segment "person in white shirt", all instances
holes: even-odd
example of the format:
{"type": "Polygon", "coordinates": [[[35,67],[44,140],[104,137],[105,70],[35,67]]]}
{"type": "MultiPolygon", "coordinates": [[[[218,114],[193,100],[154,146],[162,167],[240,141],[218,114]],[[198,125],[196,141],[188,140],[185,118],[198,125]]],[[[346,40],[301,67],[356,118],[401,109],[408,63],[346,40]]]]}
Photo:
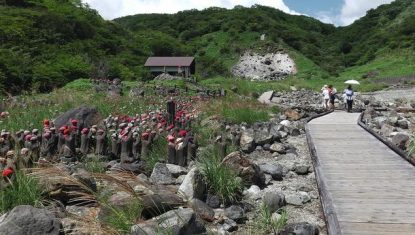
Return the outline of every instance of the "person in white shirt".
{"type": "Polygon", "coordinates": [[[327,85],[324,85],[322,89],[321,88],[322,94],[324,101],[323,105],[325,109],[328,109],[329,108],[328,104],[330,97],[329,90],[327,85]]]}
{"type": "Polygon", "coordinates": [[[346,95],[347,108],[347,112],[351,112],[352,111],[353,101],[354,92],[351,85],[349,85],[344,91],[345,97],[346,95]]]}

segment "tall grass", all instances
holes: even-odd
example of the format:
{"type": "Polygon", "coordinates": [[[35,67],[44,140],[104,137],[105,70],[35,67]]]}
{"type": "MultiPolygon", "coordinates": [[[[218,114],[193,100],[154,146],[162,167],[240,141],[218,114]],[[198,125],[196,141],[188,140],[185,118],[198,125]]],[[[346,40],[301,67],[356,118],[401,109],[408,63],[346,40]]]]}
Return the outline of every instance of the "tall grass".
{"type": "Polygon", "coordinates": [[[225,165],[220,163],[222,160],[216,152],[213,146],[208,146],[202,153],[198,160],[201,171],[204,176],[206,182],[211,193],[216,195],[220,197],[225,202],[233,202],[238,200],[240,194],[243,187],[243,183],[234,171],[225,165]]]}
{"type": "Polygon", "coordinates": [[[43,197],[42,195],[43,191],[38,181],[34,178],[25,174],[21,171],[17,171],[15,176],[15,180],[11,184],[4,188],[0,190],[0,214],[10,210],[19,205],[31,205],[37,207],[42,205],[43,197]]]}
{"type": "Polygon", "coordinates": [[[279,210],[278,213],[282,216],[276,221],[272,218],[272,214],[265,204],[263,202],[260,207],[258,215],[255,220],[254,225],[255,230],[261,234],[279,234],[279,233],[286,225],[288,218],[287,212],[284,210],[279,210]]]}

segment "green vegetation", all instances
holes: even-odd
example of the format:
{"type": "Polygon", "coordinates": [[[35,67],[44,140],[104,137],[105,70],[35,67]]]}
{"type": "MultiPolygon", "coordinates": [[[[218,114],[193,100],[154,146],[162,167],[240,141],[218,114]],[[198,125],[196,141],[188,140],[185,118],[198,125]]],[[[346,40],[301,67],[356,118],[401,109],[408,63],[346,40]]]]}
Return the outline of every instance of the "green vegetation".
{"type": "Polygon", "coordinates": [[[155,165],[163,160],[166,160],[167,156],[167,141],[165,137],[164,136],[160,136],[160,137],[154,140],[151,146],[151,151],[150,149],[149,155],[147,159],[143,159],[146,163],[146,169],[150,174],[153,169],[155,165]]]}
{"type": "Polygon", "coordinates": [[[211,193],[220,197],[225,202],[232,202],[237,200],[240,194],[243,187],[243,183],[240,178],[236,177],[236,173],[229,168],[225,165],[221,164],[222,159],[216,154],[213,146],[208,146],[205,150],[201,155],[199,159],[199,163],[206,182],[211,193]]]}
{"type": "Polygon", "coordinates": [[[103,204],[105,210],[109,211],[109,214],[105,216],[104,223],[120,232],[120,234],[128,234],[132,226],[136,224],[141,215],[142,210],[142,206],[139,200],[135,199],[130,202],[130,203],[126,205],[121,208],[107,204],[103,204]]]}
{"type": "Polygon", "coordinates": [[[409,154],[411,154],[415,155],[415,135],[414,133],[411,137],[410,141],[409,150],[409,154]]]}
{"type": "Polygon", "coordinates": [[[15,176],[15,180],[10,184],[6,187],[0,190],[0,213],[4,213],[12,209],[17,206],[22,205],[30,205],[38,207],[42,205],[43,198],[42,193],[43,193],[42,188],[39,183],[36,179],[32,177],[27,175],[21,171],[17,171],[15,176]]]}
{"type": "Polygon", "coordinates": [[[287,212],[283,209],[277,211],[281,216],[276,222],[274,218],[272,218],[272,214],[268,209],[266,205],[262,203],[260,208],[259,211],[258,217],[256,218],[254,223],[254,227],[257,232],[255,233],[264,234],[279,234],[280,230],[282,230],[286,225],[288,218],[287,212]]]}
{"type": "MultiPolygon", "coordinates": [[[[146,14],[126,17],[106,22],[93,10],[79,0],[32,0],[6,1],[2,0],[0,6],[0,90],[4,94],[17,94],[23,91],[33,91],[47,92],[80,78],[95,78],[118,77],[125,81],[139,79],[148,80],[148,72],[142,67],[148,56],[197,56],[197,78],[228,77],[230,69],[244,51],[249,50],[264,52],[286,51],[296,60],[298,74],[282,84],[273,86],[282,89],[287,89],[291,82],[306,87],[315,87],[313,83],[323,84],[350,79],[360,79],[368,74],[367,84],[377,84],[376,78],[414,75],[414,67],[413,63],[415,46],[414,42],[415,30],[414,22],[415,2],[408,0],[398,0],[370,11],[367,15],[350,26],[337,28],[306,16],[293,16],[272,8],[258,5],[248,8],[238,6],[231,10],[213,7],[201,11],[195,10],[183,11],[173,15],[161,14],[146,14]],[[258,40],[261,34],[267,35],[265,41],[258,40]]],[[[243,93],[250,89],[248,83],[239,82],[243,93]]],[[[81,82],[67,88],[87,89],[81,82]]],[[[364,90],[380,89],[380,85],[369,85],[364,90]]],[[[232,83],[234,79],[219,79],[231,81],[225,83],[232,83]]]]}
{"type": "Polygon", "coordinates": [[[216,115],[220,118],[229,123],[239,124],[243,122],[248,124],[252,124],[255,122],[268,121],[271,115],[269,114],[279,112],[276,109],[265,105],[258,104],[258,103],[255,99],[237,97],[230,94],[229,96],[219,99],[213,100],[207,104],[204,110],[208,116],[216,115]]]}
{"type": "Polygon", "coordinates": [[[83,164],[86,171],[93,173],[105,173],[106,170],[105,167],[104,163],[100,160],[98,156],[94,156],[92,159],[89,159],[85,160],[84,164],[83,164]]]}

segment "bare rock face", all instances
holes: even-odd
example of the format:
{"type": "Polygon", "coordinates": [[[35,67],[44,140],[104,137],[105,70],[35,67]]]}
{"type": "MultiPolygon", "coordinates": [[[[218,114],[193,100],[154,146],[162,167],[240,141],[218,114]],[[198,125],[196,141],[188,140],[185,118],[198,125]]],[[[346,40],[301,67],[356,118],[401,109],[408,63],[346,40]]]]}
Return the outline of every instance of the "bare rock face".
{"type": "Polygon", "coordinates": [[[280,52],[276,53],[271,53],[263,55],[258,54],[253,52],[246,52],[240,59],[240,60],[232,69],[232,73],[236,76],[248,79],[255,80],[283,80],[289,75],[298,73],[297,72],[296,66],[294,61],[288,54],[280,52]]]}
{"type": "Polygon", "coordinates": [[[224,164],[228,166],[236,172],[238,176],[242,178],[247,185],[251,185],[254,184],[260,186],[264,185],[265,183],[265,176],[258,165],[255,164],[245,157],[244,158],[240,152],[234,152],[230,154],[224,159],[223,158],[222,164],[224,164]]]}

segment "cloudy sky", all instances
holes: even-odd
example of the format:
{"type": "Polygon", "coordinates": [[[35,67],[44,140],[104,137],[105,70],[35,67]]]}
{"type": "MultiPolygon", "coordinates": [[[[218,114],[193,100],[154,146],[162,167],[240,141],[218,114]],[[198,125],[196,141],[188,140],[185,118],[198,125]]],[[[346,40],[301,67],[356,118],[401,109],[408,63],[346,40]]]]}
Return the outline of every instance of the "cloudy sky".
{"type": "Polygon", "coordinates": [[[374,8],[382,4],[390,3],[395,0],[83,0],[83,2],[88,3],[90,7],[96,9],[105,19],[112,19],[123,16],[144,13],[175,13],[182,10],[195,9],[202,9],[213,6],[231,8],[236,5],[251,6],[255,4],[270,6],[291,14],[305,14],[316,18],[324,22],[342,26],[350,24],[360,17],[364,16],[367,10],[374,8]]]}

